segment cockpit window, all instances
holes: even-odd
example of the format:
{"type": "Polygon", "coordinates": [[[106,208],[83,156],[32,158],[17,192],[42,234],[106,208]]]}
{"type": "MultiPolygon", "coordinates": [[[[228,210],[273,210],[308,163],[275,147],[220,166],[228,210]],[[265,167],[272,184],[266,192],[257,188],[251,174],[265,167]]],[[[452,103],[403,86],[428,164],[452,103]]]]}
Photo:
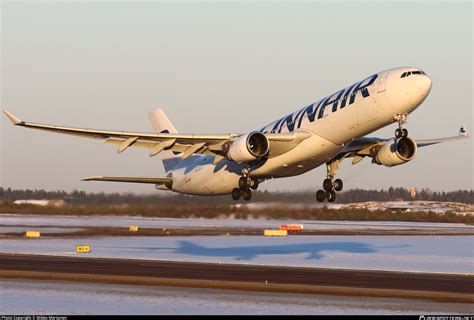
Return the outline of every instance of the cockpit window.
{"type": "Polygon", "coordinates": [[[400,78],[404,78],[409,76],[413,74],[413,75],[416,74],[421,75],[425,75],[425,73],[423,71],[419,70],[414,70],[416,71],[411,71],[405,72],[401,74],[400,78]]]}

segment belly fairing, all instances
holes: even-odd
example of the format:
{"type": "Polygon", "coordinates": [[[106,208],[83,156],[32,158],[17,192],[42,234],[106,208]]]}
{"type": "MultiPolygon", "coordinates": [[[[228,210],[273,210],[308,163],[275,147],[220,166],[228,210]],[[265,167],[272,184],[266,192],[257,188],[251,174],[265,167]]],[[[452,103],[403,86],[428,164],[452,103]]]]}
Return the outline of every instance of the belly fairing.
{"type": "Polygon", "coordinates": [[[234,188],[238,188],[238,180],[240,177],[243,166],[231,161],[225,160],[216,165],[213,164],[214,157],[203,155],[194,155],[182,163],[172,172],[173,184],[172,190],[176,192],[195,195],[217,195],[230,194],[234,188]]]}

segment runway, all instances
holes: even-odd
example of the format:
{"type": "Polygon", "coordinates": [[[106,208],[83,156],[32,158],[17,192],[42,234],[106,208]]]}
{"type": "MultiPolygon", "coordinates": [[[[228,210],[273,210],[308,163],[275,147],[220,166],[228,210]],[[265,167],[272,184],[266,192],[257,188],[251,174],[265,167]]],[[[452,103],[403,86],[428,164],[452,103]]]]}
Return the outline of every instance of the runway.
{"type": "Polygon", "coordinates": [[[415,298],[474,303],[474,276],[470,275],[355,270],[343,269],[317,268],[307,268],[275,266],[243,265],[149,260],[46,256],[46,255],[0,254],[0,277],[89,281],[96,282],[181,286],[234,289],[244,290],[331,294],[415,298]]]}

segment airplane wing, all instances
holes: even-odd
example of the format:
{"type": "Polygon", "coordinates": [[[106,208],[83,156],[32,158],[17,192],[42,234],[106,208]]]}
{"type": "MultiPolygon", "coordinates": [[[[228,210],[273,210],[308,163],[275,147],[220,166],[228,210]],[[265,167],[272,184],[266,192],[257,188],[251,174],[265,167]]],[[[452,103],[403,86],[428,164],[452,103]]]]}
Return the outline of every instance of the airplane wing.
{"type": "MultiPolygon", "coordinates": [[[[192,154],[205,154],[215,156],[223,159],[224,144],[240,136],[237,134],[218,134],[214,135],[196,134],[162,133],[152,133],[136,132],[101,130],[69,127],[28,122],[22,120],[7,111],[3,111],[7,118],[15,125],[35,129],[59,133],[100,140],[104,140],[108,144],[114,144],[118,146],[117,152],[120,153],[131,147],[141,147],[151,149],[150,156],[154,156],[165,150],[171,150],[178,153],[184,152],[183,158],[192,154]]],[[[302,141],[310,136],[308,133],[301,132],[299,133],[265,134],[270,143],[270,152],[269,157],[273,157],[289,151],[302,141]]]]}
{"type": "MultiPolygon", "coordinates": [[[[345,158],[352,157],[354,158],[351,164],[355,164],[361,161],[365,156],[373,157],[376,155],[379,149],[385,142],[394,139],[392,138],[388,139],[367,137],[362,137],[355,140],[349,144],[338,154],[334,158],[334,160],[341,160],[345,158]]],[[[435,144],[454,141],[463,140],[470,137],[465,130],[462,125],[457,136],[442,138],[435,139],[415,140],[418,147],[423,147],[435,144]]]]}
{"type": "Polygon", "coordinates": [[[469,138],[469,136],[466,131],[463,125],[460,128],[457,136],[450,137],[444,138],[433,139],[421,140],[417,140],[417,145],[418,147],[422,147],[440,143],[447,142],[455,141],[464,139],[469,138]]]}

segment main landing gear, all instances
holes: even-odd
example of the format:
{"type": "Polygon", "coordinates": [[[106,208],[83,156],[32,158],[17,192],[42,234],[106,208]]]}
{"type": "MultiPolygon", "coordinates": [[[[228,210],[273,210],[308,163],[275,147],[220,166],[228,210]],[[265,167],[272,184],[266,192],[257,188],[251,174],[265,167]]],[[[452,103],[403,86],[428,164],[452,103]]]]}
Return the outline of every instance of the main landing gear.
{"type": "Polygon", "coordinates": [[[327,178],[323,182],[323,190],[318,190],[316,194],[316,198],[318,202],[323,202],[326,198],[330,202],[334,202],[336,199],[336,191],[341,191],[343,188],[343,181],[340,179],[332,179],[335,177],[336,173],[339,168],[341,160],[332,160],[326,163],[327,169],[327,178]]]}
{"type": "Polygon", "coordinates": [[[241,196],[244,200],[248,201],[252,198],[252,193],[251,189],[256,190],[258,187],[258,181],[256,178],[252,178],[249,176],[250,172],[249,168],[244,168],[242,171],[242,177],[239,178],[239,188],[234,188],[232,191],[232,196],[233,200],[239,200],[241,196]]]}
{"type": "Polygon", "coordinates": [[[408,114],[396,114],[394,117],[394,119],[398,124],[399,127],[395,130],[395,137],[399,139],[400,138],[404,138],[408,136],[408,130],[403,128],[403,124],[404,124],[407,122],[408,114]]]}

